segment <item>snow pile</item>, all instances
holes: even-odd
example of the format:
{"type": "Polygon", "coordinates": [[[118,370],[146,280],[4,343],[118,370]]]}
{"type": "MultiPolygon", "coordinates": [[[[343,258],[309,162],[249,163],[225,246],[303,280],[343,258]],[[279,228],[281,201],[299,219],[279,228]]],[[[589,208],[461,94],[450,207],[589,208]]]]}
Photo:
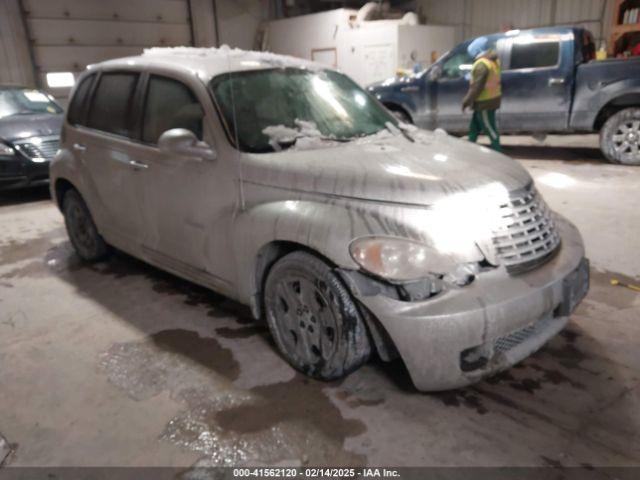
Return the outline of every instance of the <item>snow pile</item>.
{"type": "Polygon", "coordinates": [[[269,142],[276,152],[282,150],[282,145],[293,144],[292,148],[299,150],[306,150],[334,144],[339,142],[324,136],[317,128],[316,124],[313,122],[296,119],[294,122],[297,128],[293,128],[282,125],[269,126],[263,129],[262,133],[269,137],[269,142]]]}
{"type": "MultiPolygon", "coordinates": [[[[418,128],[415,125],[402,122],[399,122],[398,127],[415,141],[422,144],[431,144],[434,139],[434,132],[418,128]]],[[[436,132],[440,135],[440,131],[444,132],[445,137],[447,135],[445,131],[439,128],[436,132]]]]}
{"type": "Polygon", "coordinates": [[[189,58],[199,58],[203,60],[226,61],[231,60],[239,62],[243,62],[249,67],[258,67],[262,64],[274,67],[305,67],[312,70],[324,69],[328,67],[312,62],[291,56],[259,51],[248,50],[244,50],[237,48],[232,48],[225,44],[218,48],[214,47],[201,48],[195,47],[155,47],[144,49],[143,56],[169,56],[189,58]]]}
{"type": "Polygon", "coordinates": [[[357,145],[378,144],[390,141],[405,133],[411,140],[425,144],[433,142],[433,134],[408,124],[401,124],[397,127],[389,122],[386,128],[379,131],[374,134],[361,137],[355,137],[351,140],[341,139],[324,135],[318,129],[314,122],[296,119],[294,128],[281,125],[269,126],[263,129],[262,133],[269,137],[269,143],[277,153],[287,147],[291,150],[307,150],[321,148],[334,147],[346,143],[353,143],[357,145]]]}

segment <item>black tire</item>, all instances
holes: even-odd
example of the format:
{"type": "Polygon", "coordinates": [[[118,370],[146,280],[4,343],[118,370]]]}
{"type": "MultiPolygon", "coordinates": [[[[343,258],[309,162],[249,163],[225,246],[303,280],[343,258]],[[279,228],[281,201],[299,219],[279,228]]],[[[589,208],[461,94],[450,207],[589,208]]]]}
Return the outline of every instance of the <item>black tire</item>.
{"type": "Polygon", "coordinates": [[[326,263],[309,253],[298,251],[281,258],[271,269],[266,280],[264,299],[266,316],[271,333],[280,352],[293,367],[309,376],[324,380],[330,380],[342,377],[354,371],[366,362],[371,354],[371,347],[365,322],[350,293],[339,278],[326,263]]]}
{"type": "Polygon", "coordinates": [[[610,117],[605,123],[600,132],[600,148],[609,162],[619,164],[640,166],[640,108],[628,108],[618,112],[610,117]]]}
{"type": "Polygon", "coordinates": [[[65,225],[72,244],[76,252],[83,260],[91,262],[97,261],[106,257],[110,251],[109,247],[98,232],[89,210],[81,196],[75,189],[70,189],[64,194],[62,208],[65,221],[65,225]]]}

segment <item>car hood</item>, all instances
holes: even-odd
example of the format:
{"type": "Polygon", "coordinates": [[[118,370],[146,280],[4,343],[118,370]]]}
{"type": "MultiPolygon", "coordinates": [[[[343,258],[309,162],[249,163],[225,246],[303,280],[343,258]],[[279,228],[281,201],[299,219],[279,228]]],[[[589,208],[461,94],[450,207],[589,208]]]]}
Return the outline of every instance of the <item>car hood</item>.
{"type": "Polygon", "coordinates": [[[59,135],[63,119],[63,114],[46,114],[18,115],[0,118],[0,139],[11,142],[19,139],[40,136],[59,135]]]}
{"type": "Polygon", "coordinates": [[[275,153],[249,155],[247,167],[243,169],[243,181],[304,192],[309,192],[365,200],[418,205],[430,205],[458,193],[489,191],[486,187],[505,193],[528,187],[532,181],[531,177],[519,163],[499,153],[441,133],[420,131],[413,143],[402,135],[379,135],[337,146],[307,150],[291,149],[275,153]]]}

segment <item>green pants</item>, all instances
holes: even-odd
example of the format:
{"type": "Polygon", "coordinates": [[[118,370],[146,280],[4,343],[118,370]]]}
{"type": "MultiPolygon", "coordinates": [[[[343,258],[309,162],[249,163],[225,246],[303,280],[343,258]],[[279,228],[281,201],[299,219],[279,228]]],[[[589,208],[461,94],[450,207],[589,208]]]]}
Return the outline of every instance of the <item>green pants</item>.
{"type": "Polygon", "coordinates": [[[482,132],[490,138],[491,144],[491,148],[501,153],[500,136],[496,124],[496,110],[482,110],[480,111],[474,111],[470,124],[468,137],[470,141],[475,143],[482,132]]]}

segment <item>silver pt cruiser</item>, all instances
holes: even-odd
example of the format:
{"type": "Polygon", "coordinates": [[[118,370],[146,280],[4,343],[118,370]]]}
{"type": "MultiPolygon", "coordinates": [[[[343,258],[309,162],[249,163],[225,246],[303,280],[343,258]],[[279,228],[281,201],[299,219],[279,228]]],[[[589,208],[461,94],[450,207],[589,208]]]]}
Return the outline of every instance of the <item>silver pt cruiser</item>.
{"type": "Polygon", "coordinates": [[[548,209],[525,169],[505,156],[448,136],[444,131],[428,132],[400,123],[349,78],[331,69],[289,57],[224,49],[150,49],[140,56],[110,61],[89,67],[78,81],[62,131],[62,147],[51,165],[51,191],[64,216],[69,236],[79,256],[90,261],[104,258],[111,245],[161,268],[249,305],[256,318],[265,318],[282,356],[297,369],[315,378],[334,379],[356,370],[375,352],[385,361],[400,355],[418,390],[433,391],[460,387],[508,367],[531,354],[562,329],[588,289],[589,275],[581,236],[573,225],[548,209]]]}

